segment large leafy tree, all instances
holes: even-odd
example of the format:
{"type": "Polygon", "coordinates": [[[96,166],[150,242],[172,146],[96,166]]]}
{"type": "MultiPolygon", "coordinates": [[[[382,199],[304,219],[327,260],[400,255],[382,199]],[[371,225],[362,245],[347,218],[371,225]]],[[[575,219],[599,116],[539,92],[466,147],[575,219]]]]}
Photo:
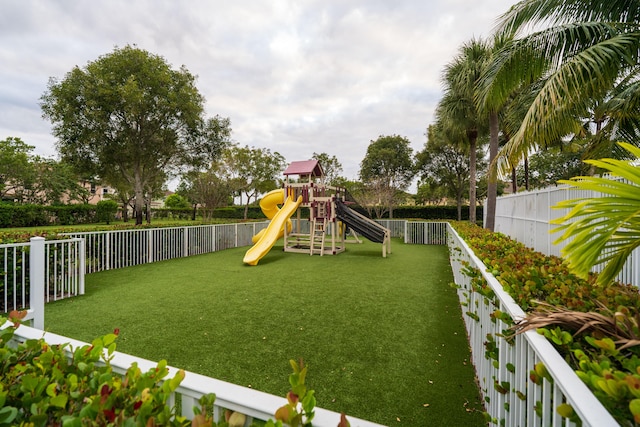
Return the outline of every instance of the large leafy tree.
{"type": "Polygon", "coordinates": [[[640,50],[640,1],[550,0],[525,0],[518,3],[502,16],[498,30],[501,34],[514,37],[495,57],[481,79],[479,98],[482,102],[500,103],[522,85],[537,84],[538,88],[520,124],[500,153],[508,165],[516,165],[531,149],[581,132],[581,118],[592,117],[596,127],[609,130],[609,138],[593,139],[611,147],[613,139],[621,139],[638,144],[640,87],[638,57],[640,50]],[[607,112],[602,116],[598,110],[607,112]]]}
{"type": "Polygon", "coordinates": [[[312,158],[318,160],[323,168],[324,174],[324,180],[327,185],[337,186],[346,179],[341,175],[343,171],[342,165],[335,155],[330,155],[324,152],[320,153],[313,152],[312,158]]]}
{"type": "Polygon", "coordinates": [[[192,203],[193,209],[193,214],[192,219],[195,219],[197,207],[201,206],[204,219],[210,219],[215,209],[219,207],[227,205],[232,195],[232,189],[230,184],[219,172],[214,166],[206,171],[193,171],[184,175],[178,187],[177,192],[192,203]]]}
{"type": "Polygon", "coordinates": [[[34,147],[27,144],[19,138],[13,137],[8,137],[0,142],[0,198],[6,198],[10,192],[13,196],[23,187],[26,180],[30,179],[33,175],[33,165],[31,161],[31,153],[34,147]]]}
{"type": "Polygon", "coordinates": [[[380,198],[379,202],[388,208],[390,218],[393,218],[393,206],[397,199],[397,195],[405,190],[410,184],[415,174],[412,150],[409,139],[396,135],[382,136],[369,144],[366,154],[360,165],[360,179],[368,186],[375,189],[380,198]]]}
{"type": "Polygon", "coordinates": [[[470,205],[469,218],[470,222],[476,222],[477,150],[478,138],[487,131],[488,118],[485,109],[479,109],[475,97],[478,81],[485,67],[488,53],[485,43],[481,40],[472,39],[462,45],[453,60],[446,65],[442,78],[444,86],[444,94],[436,109],[436,119],[443,127],[446,132],[459,135],[467,140],[469,147],[469,201],[470,205]]]}
{"type": "Polygon", "coordinates": [[[57,147],[63,159],[74,165],[78,170],[95,174],[107,182],[122,183],[133,191],[136,223],[141,224],[145,194],[152,192],[160,177],[186,166],[202,165],[212,160],[227,142],[230,131],[229,120],[216,117],[207,121],[204,117],[204,99],[195,86],[195,78],[185,67],[175,70],[161,57],[132,46],[125,46],[99,58],[82,68],[76,66],[61,80],[50,78],[47,90],[41,98],[42,113],[53,123],[53,134],[58,138],[57,147]]]}
{"type": "MultiPolygon", "coordinates": [[[[422,151],[418,152],[416,156],[417,161],[416,167],[422,183],[427,183],[432,187],[440,187],[442,195],[456,200],[458,220],[462,219],[462,204],[469,186],[469,146],[462,141],[451,140],[441,127],[437,125],[430,125],[427,132],[427,141],[422,151]]],[[[486,163],[481,160],[476,163],[480,170],[485,170],[486,163]]],[[[476,157],[482,159],[481,151],[476,157]]]]}
{"type": "Polygon", "coordinates": [[[256,199],[260,195],[277,188],[281,181],[281,177],[286,165],[286,159],[279,153],[266,148],[258,148],[234,145],[225,150],[220,162],[214,168],[218,173],[230,186],[233,191],[237,194],[246,196],[244,214],[244,218],[247,219],[248,207],[252,198],[256,199]]]}

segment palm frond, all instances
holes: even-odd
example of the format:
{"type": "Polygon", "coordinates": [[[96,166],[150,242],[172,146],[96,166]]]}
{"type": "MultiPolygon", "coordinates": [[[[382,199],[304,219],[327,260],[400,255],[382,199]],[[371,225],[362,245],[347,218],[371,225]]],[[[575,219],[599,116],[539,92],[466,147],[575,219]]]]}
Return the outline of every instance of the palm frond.
{"type": "Polygon", "coordinates": [[[523,0],[513,6],[499,18],[499,23],[496,28],[497,33],[516,34],[521,36],[542,26],[555,26],[570,22],[598,21],[611,22],[618,22],[637,25],[640,20],[640,2],[636,0],[612,0],[608,1],[594,0],[523,0]]]}
{"type": "Polygon", "coordinates": [[[639,313],[631,313],[627,308],[614,312],[601,306],[600,312],[581,312],[569,310],[538,301],[536,310],[529,314],[512,328],[517,333],[523,333],[529,330],[537,330],[541,328],[558,327],[568,331],[573,332],[573,336],[586,335],[611,337],[614,341],[618,350],[622,350],[640,345],[640,336],[639,332],[640,318],[639,313]]]}
{"type": "MultiPolygon", "coordinates": [[[[561,225],[551,232],[564,232],[555,242],[569,241],[561,251],[572,269],[581,276],[586,276],[594,265],[605,264],[604,270],[599,274],[598,283],[609,284],[620,271],[631,252],[640,245],[640,169],[629,162],[615,159],[588,160],[589,163],[608,171],[613,175],[623,178],[628,181],[617,180],[598,177],[577,177],[568,181],[560,181],[571,185],[576,189],[587,190],[602,194],[603,196],[584,199],[572,199],[557,204],[554,208],[569,209],[569,213],[551,222],[561,225]]],[[[640,148],[626,143],[619,144],[633,156],[640,157],[640,148]]]]}

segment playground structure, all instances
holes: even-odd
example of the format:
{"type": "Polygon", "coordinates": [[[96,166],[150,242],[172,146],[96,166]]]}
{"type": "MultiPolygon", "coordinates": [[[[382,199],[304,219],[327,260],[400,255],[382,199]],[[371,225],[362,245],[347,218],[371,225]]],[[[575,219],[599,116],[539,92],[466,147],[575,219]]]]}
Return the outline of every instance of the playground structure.
{"type": "Polygon", "coordinates": [[[271,249],[277,240],[284,236],[284,252],[292,252],[325,255],[336,255],[346,250],[346,243],[359,242],[357,233],[376,243],[382,243],[382,257],[391,252],[390,241],[390,230],[345,205],[346,190],[342,188],[323,184],[324,172],[318,160],[293,161],[284,172],[286,178],[283,188],[269,192],[259,201],[263,213],[271,220],[268,227],[253,237],[254,245],[246,252],[243,262],[250,265],[256,265],[271,249]],[[302,212],[301,207],[308,208],[310,225],[309,232],[303,232],[301,228],[302,212]],[[291,218],[295,213],[298,220],[294,229],[291,218]],[[349,233],[353,235],[356,240],[346,240],[349,233]],[[282,209],[277,207],[283,203],[282,209]]]}

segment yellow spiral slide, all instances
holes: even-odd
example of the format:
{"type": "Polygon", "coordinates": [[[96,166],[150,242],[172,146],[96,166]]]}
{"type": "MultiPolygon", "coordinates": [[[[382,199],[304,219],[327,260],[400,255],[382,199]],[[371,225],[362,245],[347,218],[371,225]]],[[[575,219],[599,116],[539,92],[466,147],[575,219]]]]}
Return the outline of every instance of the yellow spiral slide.
{"type": "Polygon", "coordinates": [[[260,206],[264,214],[271,220],[267,228],[256,234],[253,238],[254,245],[246,253],[244,257],[243,262],[249,265],[257,265],[258,261],[266,255],[271,249],[277,240],[283,236],[285,224],[291,230],[291,222],[290,217],[296,212],[302,201],[301,195],[294,201],[292,197],[288,197],[285,202],[285,193],[284,189],[278,189],[268,193],[260,200],[260,206]],[[284,202],[284,206],[279,209],[278,205],[284,202]]]}

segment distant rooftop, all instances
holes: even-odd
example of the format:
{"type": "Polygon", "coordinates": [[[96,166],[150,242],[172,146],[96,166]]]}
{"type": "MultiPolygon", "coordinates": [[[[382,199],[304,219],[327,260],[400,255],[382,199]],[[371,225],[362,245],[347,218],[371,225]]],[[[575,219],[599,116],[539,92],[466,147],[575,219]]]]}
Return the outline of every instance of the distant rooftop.
{"type": "Polygon", "coordinates": [[[311,175],[315,177],[322,177],[324,174],[323,170],[318,160],[312,159],[313,160],[299,161],[292,161],[284,172],[284,175],[311,175]]]}

